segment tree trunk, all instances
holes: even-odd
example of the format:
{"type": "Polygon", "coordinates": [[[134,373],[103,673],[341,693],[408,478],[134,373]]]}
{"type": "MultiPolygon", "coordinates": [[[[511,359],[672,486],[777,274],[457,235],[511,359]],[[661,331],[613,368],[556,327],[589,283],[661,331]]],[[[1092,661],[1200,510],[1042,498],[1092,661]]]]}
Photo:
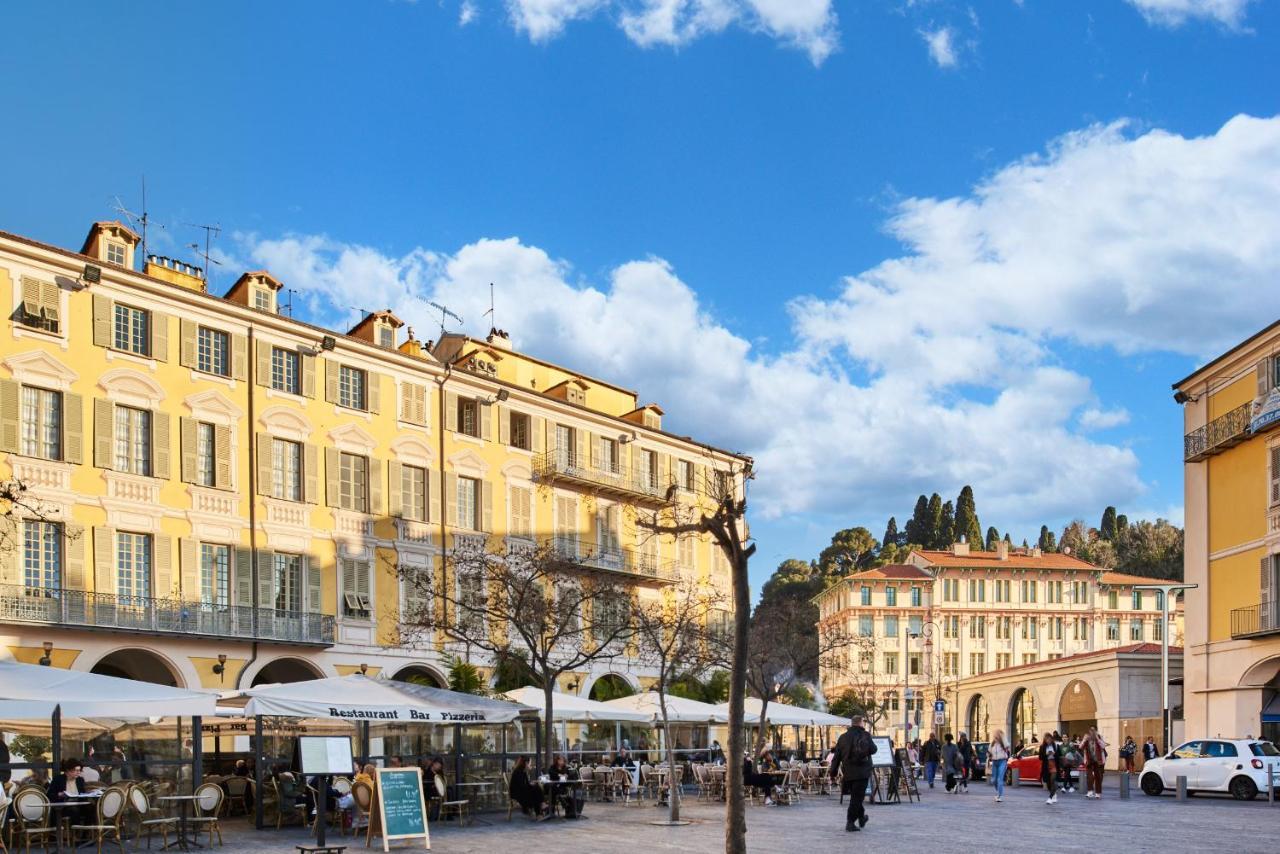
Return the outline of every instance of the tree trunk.
{"type": "Polygon", "coordinates": [[[554,678],[544,675],[543,680],[545,720],[543,724],[544,728],[544,756],[540,757],[543,771],[551,767],[551,759],[554,752],[553,748],[554,726],[553,708],[554,678]]]}
{"type": "Polygon", "coordinates": [[[668,777],[669,791],[669,820],[673,823],[680,821],[679,788],[676,784],[676,761],[674,744],[669,726],[668,715],[665,690],[660,687],[658,691],[662,718],[667,763],[669,771],[668,777]]]}
{"type": "Polygon", "coordinates": [[[746,557],[740,551],[734,558],[733,577],[734,631],[729,693],[729,723],[726,783],[726,825],[725,848],[726,854],[746,854],[746,825],[743,769],[744,747],[744,705],[747,668],[750,607],[746,557]]]}
{"type": "Polygon", "coordinates": [[[758,733],[753,756],[757,757],[761,754],[768,744],[768,729],[767,708],[769,701],[767,697],[762,697],[758,733]]]}

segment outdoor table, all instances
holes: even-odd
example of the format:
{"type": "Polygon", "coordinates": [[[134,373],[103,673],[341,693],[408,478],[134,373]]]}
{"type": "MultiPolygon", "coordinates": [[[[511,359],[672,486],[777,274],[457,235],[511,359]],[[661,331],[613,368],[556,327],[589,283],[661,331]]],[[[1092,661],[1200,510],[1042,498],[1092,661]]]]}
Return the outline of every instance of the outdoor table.
{"type": "Polygon", "coordinates": [[[193,838],[188,838],[188,811],[189,805],[198,800],[198,796],[194,795],[176,795],[162,796],[155,799],[159,802],[176,802],[179,808],[179,826],[175,841],[163,847],[167,849],[177,846],[189,851],[188,845],[193,845],[198,848],[204,847],[193,838]]]}
{"type": "MultiPolygon", "coordinates": [[[[51,809],[59,809],[84,806],[92,804],[93,800],[85,799],[87,795],[81,795],[82,799],[59,801],[50,801],[48,805],[51,809]]],[[[70,821],[70,816],[60,814],[56,815],[55,850],[58,854],[62,851],[61,842],[64,829],[63,825],[70,821]]],[[[68,844],[74,849],[74,841],[70,836],[70,828],[68,824],[66,828],[68,835],[68,844]]]]}
{"type": "MultiPolygon", "coordinates": [[[[469,782],[454,783],[454,787],[459,789],[466,788],[475,788],[477,797],[487,796],[488,792],[486,790],[494,786],[493,781],[473,781],[469,782]]],[[[491,824],[487,820],[477,817],[474,808],[470,816],[470,823],[474,824],[478,821],[486,825],[491,824]]]]}

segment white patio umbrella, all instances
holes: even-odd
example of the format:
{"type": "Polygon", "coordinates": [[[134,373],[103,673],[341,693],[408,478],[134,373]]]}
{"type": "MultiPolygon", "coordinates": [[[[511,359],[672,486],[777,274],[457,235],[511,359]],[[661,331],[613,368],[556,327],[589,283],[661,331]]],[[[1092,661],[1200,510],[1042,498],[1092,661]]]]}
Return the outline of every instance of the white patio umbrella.
{"type": "Polygon", "coordinates": [[[0,660],[0,719],[49,719],[58,706],[64,718],[111,718],[144,719],[154,716],[184,716],[211,715],[215,713],[216,695],[86,672],[0,660]]]}
{"type": "Polygon", "coordinates": [[[399,681],[369,678],[360,673],[346,676],[325,678],[252,688],[242,692],[248,699],[243,712],[244,716],[269,715],[393,723],[466,724],[507,723],[535,709],[502,701],[399,681]]]}
{"type": "MultiPolygon", "coordinates": [[[[651,714],[646,712],[629,710],[576,695],[553,692],[553,708],[552,715],[554,720],[579,723],[604,721],[613,722],[650,722],[653,718],[651,714]]],[[[506,692],[503,696],[516,703],[537,708],[545,719],[545,700],[543,689],[535,686],[526,686],[523,688],[506,692]]]]}
{"type": "MultiPolygon", "coordinates": [[[[669,721],[673,723],[728,723],[727,705],[723,707],[671,695],[666,695],[666,703],[669,721]]],[[[655,722],[661,722],[661,708],[659,704],[659,695],[655,692],[645,692],[605,702],[604,705],[624,710],[644,713],[655,722]]],[[[746,716],[746,722],[755,723],[759,718],[749,713],[746,716]]]]}
{"type": "MultiPolygon", "coordinates": [[[[846,718],[806,708],[771,701],[765,711],[769,724],[781,726],[789,725],[800,726],[848,726],[850,721],[846,718]]],[[[759,698],[745,698],[744,706],[747,713],[749,722],[759,722],[763,704],[759,698]]],[[[717,705],[727,715],[728,703],[717,705]]]]}

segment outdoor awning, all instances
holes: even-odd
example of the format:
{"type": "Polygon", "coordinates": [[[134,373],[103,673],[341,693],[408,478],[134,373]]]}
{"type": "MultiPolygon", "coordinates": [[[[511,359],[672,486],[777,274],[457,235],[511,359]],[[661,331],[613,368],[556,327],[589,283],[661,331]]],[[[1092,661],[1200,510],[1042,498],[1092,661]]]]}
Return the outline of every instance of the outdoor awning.
{"type": "MultiPolygon", "coordinates": [[[[721,707],[667,694],[666,701],[669,722],[678,723],[727,723],[728,719],[727,707],[721,707]]],[[[624,710],[643,713],[651,720],[657,722],[661,721],[661,711],[658,694],[654,692],[646,692],[605,702],[604,705],[624,710]]],[[[748,713],[745,722],[756,723],[757,717],[748,713]]]]}
{"type": "Polygon", "coordinates": [[[537,712],[531,708],[502,701],[399,681],[369,678],[360,673],[346,676],[326,678],[251,688],[242,693],[249,698],[244,707],[244,716],[275,715],[308,718],[323,718],[356,721],[444,724],[486,724],[511,722],[525,712],[537,712]]]}
{"type": "MultiPolygon", "coordinates": [[[[810,709],[771,701],[765,710],[769,725],[784,726],[788,725],[803,726],[848,726],[849,719],[810,709]]],[[[763,704],[760,699],[747,697],[744,704],[749,722],[758,722],[763,704]]],[[[717,705],[728,716],[728,703],[717,705]]]]}
{"type": "MultiPolygon", "coordinates": [[[[583,722],[608,721],[613,722],[648,722],[652,720],[652,715],[644,712],[627,710],[616,706],[575,695],[553,692],[552,717],[555,721],[583,722]]],[[[545,699],[543,689],[535,686],[527,686],[520,689],[506,692],[504,696],[514,702],[537,708],[545,720],[545,699]]]]}
{"type": "Polygon", "coordinates": [[[1261,719],[1261,723],[1280,723],[1280,693],[1276,693],[1266,705],[1262,708],[1261,719]]]}
{"type": "Polygon", "coordinates": [[[216,697],[212,694],[80,671],[0,660],[0,719],[49,719],[60,705],[63,718],[120,718],[143,719],[153,716],[190,716],[215,714],[216,697]]]}

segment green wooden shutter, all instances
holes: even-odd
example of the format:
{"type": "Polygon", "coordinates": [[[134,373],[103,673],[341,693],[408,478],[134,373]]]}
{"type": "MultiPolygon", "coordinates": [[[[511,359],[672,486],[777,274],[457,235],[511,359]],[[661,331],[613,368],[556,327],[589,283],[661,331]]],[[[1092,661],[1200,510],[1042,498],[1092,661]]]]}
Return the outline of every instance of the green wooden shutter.
{"type": "Polygon", "coordinates": [[[444,503],[444,521],[449,525],[457,525],[457,517],[455,508],[457,491],[457,478],[456,474],[450,473],[446,473],[444,479],[443,501],[444,503]]]}
{"type": "Polygon", "coordinates": [[[199,324],[186,318],[180,318],[180,365],[189,368],[196,368],[198,364],[198,344],[199,324]]]}
{"type": "Polygon", "coordinates": [[[304,574],[306,578],[307,592],[306,609],[308,613],[317,614],[323,613],[321,573],[305,555],[302,560],[304,574]]]}
{"type": "Polygon", "coordinates": [[[152,429],[152,476],[159,478],[170,478],[170,416],[166,413],[153,411],[151,415],[152,429]]]}
{"type": "Polygon", "coordinates": [[[316,398],[316,356],[308,354],[302,354],[300,360],[302,377],[301,388],[303,395],[308,398],[316,398]]]}
{"type": "Polygon", "coordinates": [[[319,458],[318,447],[313,444],[306,444],[303,449],[304,457],[304,502],[311,504],[317,504],[319,500],[319,458]]]}
{"type": "Polygon", "coordinates": [[[172,598],[173,592],[172,561],[172,536],[157,534],[152,536],[154,591],[153,598],[167,599],[172,598]]]}
{"type": "MultiPolygon", "coordinates": [[[[56,282],[40,282],[40,294],[41,310],[45,318],[56,323],[61,324],[60,299],[60,288],[56,282]]],[[[58,330],[63,328],[59,324],[58,330]]]]}
{"type": "Polygon", "coordinates": [[[1280,504],[1280,446],[1271,447],[1269,454],[1270,462],[1269,482],[1270,490],[1270,499],[1269,503],[1272,505],[1280,504]]]}
{"type": "Polygon", "coordinates": [[[272,345],[261,341],[255,341],[255,385],[270,387],[272,383],[272,345]]]}
{"type": "Polygon", "coordinates": [[[247,378],[248,349],[246,337],[242,335],[230,334],[231,344],[231,375],[233,379],[242,381],[247,378]]]}
{"type": "Polygon", "coordinates": [[[225,490],[231,489],[233,465],[231,449],[231,428],[224,425],[215,425],[214,432],[215,474],[214,483],[215,488],[225,490]]]}
{"type": "Polygon", "coordinates": [[[21,385],[15,380],[1,380],[0,385],[0,451],[17,453],[20,445],[21,400],[21,385]]]}
{"type": "Polygon", "coordinates": [[[486,480],[481,483],[481,498],[482,508],[480,529],[485,532],[493,532],[493,495],[492,484],[486,480]]]}
{"type": "Polygon", "coordinates": [[[340,498],[340,473],[339,469],[340,461],[338,449],[333,448],[325,448],[325,472],[326,504],[331,507],[338,507],[340,498]]]}
{"type": "Polygon", "coordinates": [[[199,544],[195,539],[183,537],[179,541],[180,577],[181,581],[181,598],[191,601],[199,601],[201,597],[200,570],[199,562],[200,550],[199,544]]]}
{"type": "Polygon", "coordinates": [[[115,574],[115,529],[104,526],[98,526],[93,528],[94,552],[95,592],[102,595],[116,595],[115,574]]]}
{"type": "Polygon", "coordinates": [[[82,395],[66,392],[63,396],[63,458],[67,463],[80,464],[83,460],[83,412],[84,404],[82,395]]]}
{"type": "Polygon", "coordinates": [[[371,413],[376,414],[380,412],[381,406],[381,374],[371,371],[366,372],[367,388],[367,410],[371,413]]]}
{"type": "Polygon", "coordinates": [[[168,361],[168,325],[169,319],[167,315],[159,312],[151,312],[151,326],[150,357],[158,361],[168,361]]]}
{"type": "Polygon", "coordinates": [[[340,365],[335,361],[331,359],[326,359],[325,362],[325,385],[326,389],[325,394],[325,400],[330,403],[337,404],[339,400],[339,387],[340,365]]]}
{"type": "Polygon", "coordinates": [[[258,578],[257,576],[258,608],[274,610],[276,606],[275,599],[274,552],[269,550],[259,550],[257,557],[258,578]]]}
{"type": "Polygon", "coordinates": [[[403,510],[406,498],[404,494],[404,467],[400,462],[393,460],[387,463],[388,483],[388,490],[387,494],[388,502],[387,514],[392,517],[401,517],[405,514],[403,510]]]}
{"type": "Polygon", "coordinates": [[[249,608],[253,606],[253,580],[252,569],[253,553],[251,549],[240,547],[234,548],[233,565],[234,578],[233,583],[235,600],[233,604],[239,607],[249,608]]]}
{"type": "Polygon", "coordinates": [[[65,588],[75,590],[84,590],[86,586],[85,568],[85,542],[89,530],[83,527],[76,531],[69,531],[64,524],[63,542],[65,571],[62,583],[65,588]]]}
{"type": "Polygon", "coordinates": [[[456,432],[458,428],[458,407],[457,394],[452,392],[447,392],[445,399],[445,423],[442,428],[456,432]]]}
{"type": "Polygon", "coordinates": [[[382,460],[374,457],[367,457],[367,470],[369,505],[366,511],[374,515],[382,515],[386,512],[384,505],[384,469],[382,460]]]}
{"type": "Polygon", "coordinates": [[[438,472],[434,470],[427,470],[427,483],[429,506],[427,522],[439,523],[443,519],[442,500],[442,481],[438,472]]]}
{"type": "Polygon", "coordinates": [[[95,467],[106,469],[114,469],[114,462],[113,444],[114,438],[114,405],[111,401],[95,397],[94,404],[94,463],[95,467]]]}
{"type": "Polygon", "coordinates": [[[114,304],[111,298],[103,294],[95,293],[92,300],[93,345],[109,348],[113,346],[114,312],[114,304]]]}
{"type": "Polygon", "coordinates": [[[270,496],[274,494],[273,473],[273,438],[270,434],[260,433],[256,435],[257,449],[257,458],[256,462],[257,476],[257,492],[261,495],[270,496]]]}
{"type": "Polygon", "coordinates": [[[198,431],[198,424],[195,419],[187,417],[180,417],[180,435],[181,453],[180,480],[185,483],[196,483],[198,431]]]}

